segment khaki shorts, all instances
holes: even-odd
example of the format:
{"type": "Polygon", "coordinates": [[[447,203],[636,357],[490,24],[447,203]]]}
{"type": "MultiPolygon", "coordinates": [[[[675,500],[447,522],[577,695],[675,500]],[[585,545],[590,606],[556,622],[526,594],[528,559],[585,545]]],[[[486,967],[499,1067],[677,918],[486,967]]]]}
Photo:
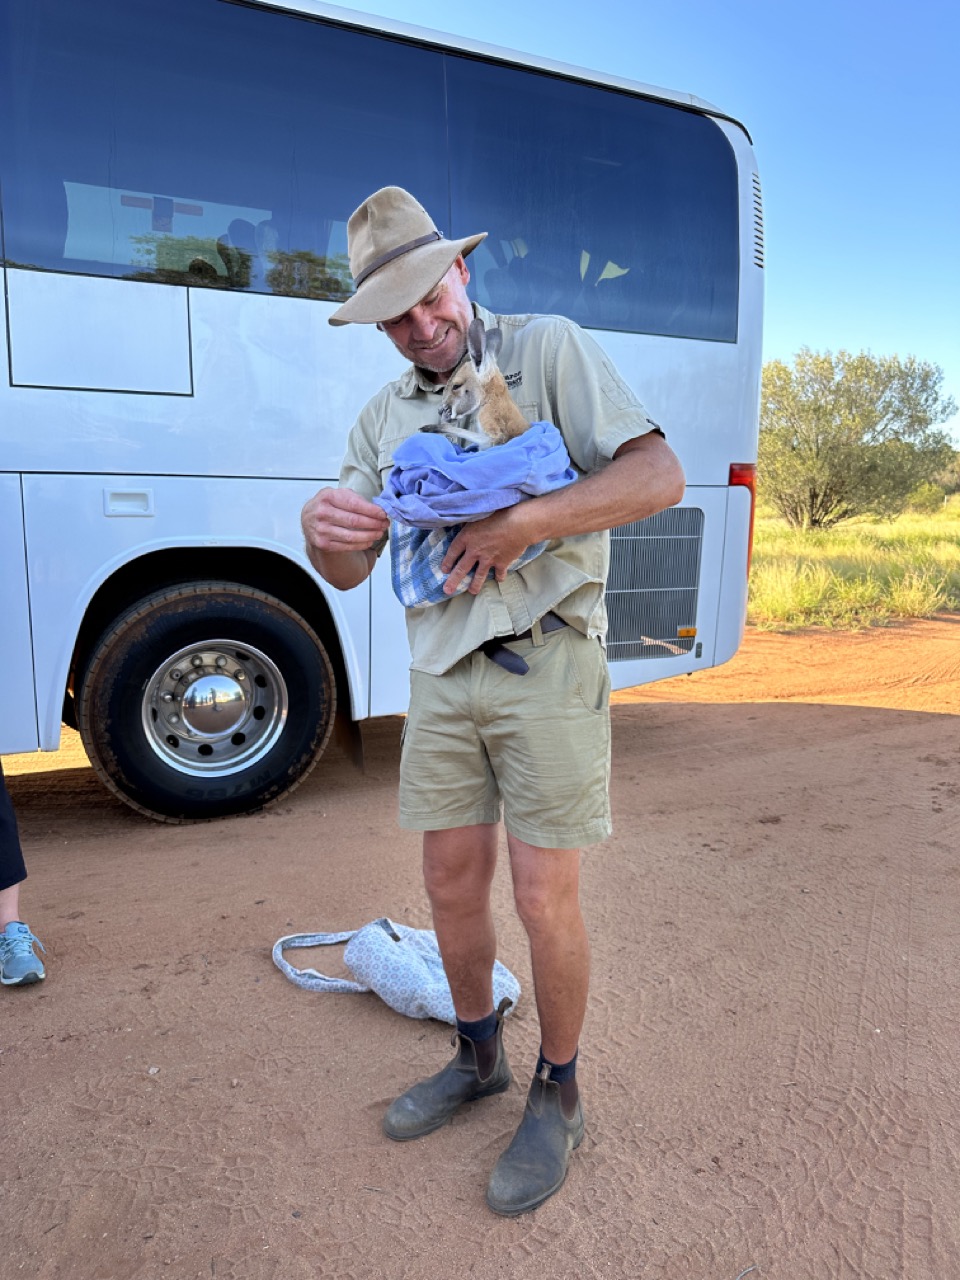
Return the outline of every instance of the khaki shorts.
{"type": "Polygon", "coordinates": [[[508,646],[528,662],[529,672],[521,676],[506,671],[478,650],[468,655],[442,676],[412,670],[410,707],[404,731],[400,784],[400,826],[406,829],[428,831],[499,822],[502,810],[507,831],[531,845],[547,848],[577,848],[610,835],[609,786],[610,767],[609,674],[601,642],[566,626],[540,638],[514,641],[508,646]]]}

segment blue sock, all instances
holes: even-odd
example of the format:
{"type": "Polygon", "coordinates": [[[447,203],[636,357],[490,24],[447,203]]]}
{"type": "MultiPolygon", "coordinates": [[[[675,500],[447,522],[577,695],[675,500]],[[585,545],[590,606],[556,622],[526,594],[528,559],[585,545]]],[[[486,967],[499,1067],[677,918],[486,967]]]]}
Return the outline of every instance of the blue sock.
{"type": "Polygon", "coordinates": [[[481,1042],[490,1039],[497,1032],[497,1015],[494,1010],[485,1017],[475,1021],[464,1021],[458,1018],[456,1023],[458,1033],[474,1042],[481,1042]]]}
{"type": "Polygon", "coordinates": [[[578,1053],[574,1054],[573,1058],[565,1064],[554,1064],[545,1058],[541,1048],[537,1064],[536,1075],[539,1075],[545,1065],[549,1066],[550,1070],[549,1079],[553,1082],[561,1085],[575,1078],[578,1053]]]}

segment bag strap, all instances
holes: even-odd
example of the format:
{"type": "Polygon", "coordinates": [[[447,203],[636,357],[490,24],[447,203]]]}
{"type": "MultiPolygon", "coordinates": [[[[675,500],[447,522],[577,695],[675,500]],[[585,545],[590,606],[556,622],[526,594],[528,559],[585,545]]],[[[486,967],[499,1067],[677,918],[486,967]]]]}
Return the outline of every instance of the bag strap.
{"type": "Polygon", "coordinates": [[[279,939],[274,945],[272,952],[273,962],[290,981],[302,988],[314,991],[363,993],[369,991],[369,987],[347,979],[328,977],[311,968],[301,970],[294,967],[283,957],[283,951],[287,949],[331,945],[346,942],[353,938],[356,930],[341,932],[287,935],[279,939]]]}

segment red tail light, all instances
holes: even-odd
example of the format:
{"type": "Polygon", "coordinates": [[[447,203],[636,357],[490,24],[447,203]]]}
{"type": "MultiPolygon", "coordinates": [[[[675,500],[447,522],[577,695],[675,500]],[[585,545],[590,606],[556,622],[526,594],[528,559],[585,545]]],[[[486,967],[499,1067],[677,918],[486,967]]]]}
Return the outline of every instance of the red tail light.
{"type": "Polygon", "coordinates": [[[747,574],[749,574],[752,557],[755,507],[756,503],[756,463],[731,463],[729,471],[729,486],[744,486],[750,491],[750,515],[747,564],[747,574]]]}

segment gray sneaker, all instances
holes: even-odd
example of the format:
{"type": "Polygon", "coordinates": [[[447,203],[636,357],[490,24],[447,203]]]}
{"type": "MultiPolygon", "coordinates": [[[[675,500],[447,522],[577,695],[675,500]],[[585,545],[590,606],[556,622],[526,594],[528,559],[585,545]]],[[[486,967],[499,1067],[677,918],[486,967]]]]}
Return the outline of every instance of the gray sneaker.
{"type": "Polygon", "coordinates": [[[43,945],[32,933],[27,925],[19,921],[10,922],[0,935],[0,982],[4,985],[29,985],[45,978],[44,966],[33,950],[34,944],[44,951],[43,945]]]}

